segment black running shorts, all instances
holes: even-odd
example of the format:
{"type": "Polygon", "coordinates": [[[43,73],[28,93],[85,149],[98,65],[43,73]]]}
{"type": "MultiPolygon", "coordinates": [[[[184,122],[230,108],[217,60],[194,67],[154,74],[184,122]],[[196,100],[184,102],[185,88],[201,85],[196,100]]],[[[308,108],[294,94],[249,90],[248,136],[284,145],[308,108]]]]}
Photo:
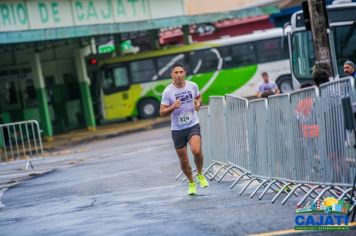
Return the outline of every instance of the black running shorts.
{"type": "Polygon", "coordinates": [[[185,147],[189,141],[192,136],[195,135],[201,136],[200,131],[200,127],[199,123],[195,125],[189,128],[188,128],[181,130],[172,130],[172,136],[175,148],[178,149],[185,147]]]}

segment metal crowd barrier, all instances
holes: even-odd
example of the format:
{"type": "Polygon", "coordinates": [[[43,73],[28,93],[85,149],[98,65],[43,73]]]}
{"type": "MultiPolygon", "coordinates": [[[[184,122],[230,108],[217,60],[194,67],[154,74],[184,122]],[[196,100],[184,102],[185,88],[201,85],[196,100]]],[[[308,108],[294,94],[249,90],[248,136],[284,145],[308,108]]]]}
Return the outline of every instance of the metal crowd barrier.
{"type": "Polygon", "coordinates": [[[0,161],[7,161],[31,158],[35,156],[38,156],[43,153],[41,134],[40,128],[38,122],[34,120],[17,122],[14,123],[0,124],[0,161]]]}
{"type": "Polygon", "coordinates": [[[314,87],[302,89],[289,94],[272,96],[267,99],[259,99],[251,101],[230,95],[210,97],[209,106],[199,112],[200,125],[201,125],[206,174],[209,179],[220,181],[228,174],[236,177],[235,182],[229,187],[233,188],[241,179],[247,181],[239,193],[242,194],[254,181],[259,184],[249,196],[252,197],[263,189],[258,199],[262,199],[269,190],[277,193],[270,202],[274,202],[284,193],[283,205],[292,196],[303,195],[298,204],[302,203],[310,198],[315,202],[323,197],[327,193],[339,199],[352,196],[352,181],[356,174],[356,144],[350,145],[348,138],[350,134],[345,123],[347,119],[343,110],[343,99],[348,98],[356,105],[356,96],[352,79],[346,78],[325,84],[318,88],[314,87]]]}

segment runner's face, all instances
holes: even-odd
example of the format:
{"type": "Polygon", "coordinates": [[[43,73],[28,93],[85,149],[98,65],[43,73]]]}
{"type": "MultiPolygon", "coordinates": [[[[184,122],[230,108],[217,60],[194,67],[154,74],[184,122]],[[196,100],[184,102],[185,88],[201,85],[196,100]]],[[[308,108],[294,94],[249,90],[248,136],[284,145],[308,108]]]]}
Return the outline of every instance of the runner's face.
{"type": "Polygon", "coordinates": [[[175,84],[177,85],[181,85],[184,81],[184,80],[186,73],[184,69],[184,68],[178,66],[174,68],[171,74],[172,77],[175,84]]]}

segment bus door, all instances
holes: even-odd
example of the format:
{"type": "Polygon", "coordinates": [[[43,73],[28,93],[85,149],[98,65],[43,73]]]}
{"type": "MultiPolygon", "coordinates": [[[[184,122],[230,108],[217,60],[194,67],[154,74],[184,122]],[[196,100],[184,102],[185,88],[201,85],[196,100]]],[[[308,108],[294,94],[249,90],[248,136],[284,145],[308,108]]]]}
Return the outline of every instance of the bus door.
{"type": "Polygon", "coordinates": [[[102,76],[103,100],[103,113],[104,119],[109,120],[124,118],[130,116],[132,111],[131,107],[132,105],[132,99],[130,95],[130,88],[131,86],[128,73],[128,69],[126,65],[116,65],[111,67],[103,68],[101,76],[102,76]]]}

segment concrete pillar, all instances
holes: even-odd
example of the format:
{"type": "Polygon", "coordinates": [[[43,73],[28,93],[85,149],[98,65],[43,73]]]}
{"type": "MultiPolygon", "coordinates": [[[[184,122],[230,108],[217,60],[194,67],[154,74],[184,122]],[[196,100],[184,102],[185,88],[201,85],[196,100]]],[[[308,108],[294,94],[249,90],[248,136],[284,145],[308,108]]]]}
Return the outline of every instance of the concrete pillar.
{"type": "Polygon", "coordinates": [[[34,53],[32,54],[30,63],[35,86],[37,99],[40,113],[42,129],[43,129],[43,133],[46,139],[50,141],[53,140],[53,129],[52,127],[50,115],[48,107],[47,96],[45,86],[44,78],[43,76],[39,53],[34,53]]]}
{"type": "Polygon", "coordinates": [[[96,130],[96,125],[94,113],[93,109],[92,100],[91,94],[89,86],[90,85],[90,81],[87,75],[87,71],[84,56],[85,58],[85,49],[76,49],[75,52],[75,63],[77,71],[78,81],[79,79],[80,90],[84,113],[86,125],[88,129],[93,131],[96,130]]]}

